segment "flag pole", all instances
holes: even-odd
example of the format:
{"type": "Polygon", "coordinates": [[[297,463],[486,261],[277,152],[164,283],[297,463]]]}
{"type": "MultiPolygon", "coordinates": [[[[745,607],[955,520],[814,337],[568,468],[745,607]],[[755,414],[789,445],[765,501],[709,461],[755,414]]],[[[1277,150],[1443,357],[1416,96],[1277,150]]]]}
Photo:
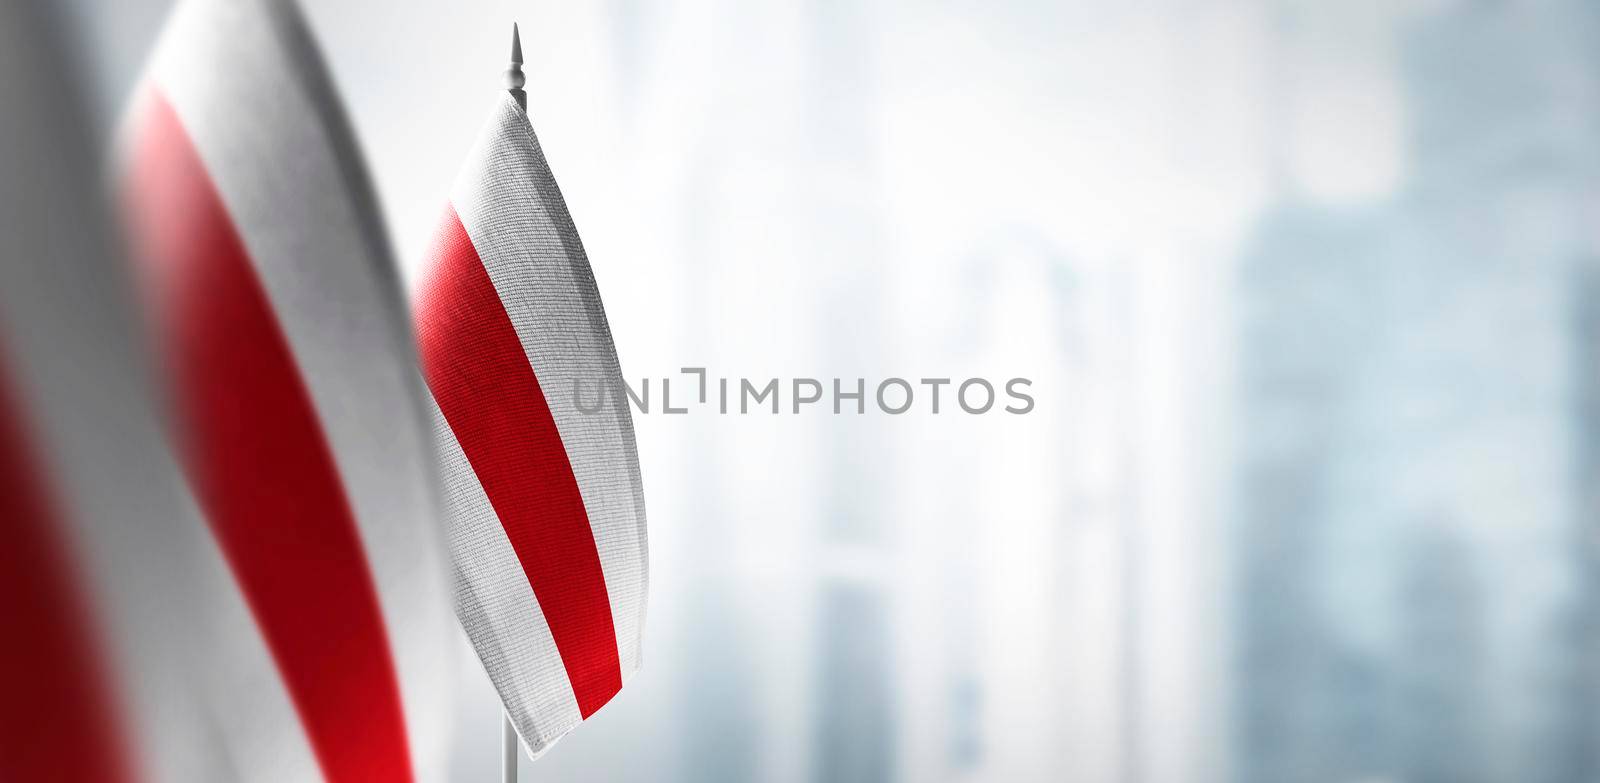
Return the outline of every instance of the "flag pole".
{"type": "Polygon", "coordinates": [[[508,712],[503,714],[501,741],[501,783],[517,783],[518,771],[519,742],[508,712]]]}
{"type": "MultiPolygon", "coordinates": [[[[501,740],[501,783],[517,783],[518,773],[519,741],[515,729],[508,712],[503,712],[501,740]]],[[[508,68],[504,75],[506,88],[525,113],[527,109],[527,93],[522,89],[525,84],[525,77],[522,71],[523,58],[518,27],[514,22],[511,54],[508,68]]]]}
{"type": "Polygon", "coordinates": [[[514,22],[511,57],[509,66],[505,73],[505,83],[507,89],[525,113],[527,109],[527,99],[526,92],[522,89],[525,84],[525,77],[522,71],[523,58],[518,27],[514,22]]]}

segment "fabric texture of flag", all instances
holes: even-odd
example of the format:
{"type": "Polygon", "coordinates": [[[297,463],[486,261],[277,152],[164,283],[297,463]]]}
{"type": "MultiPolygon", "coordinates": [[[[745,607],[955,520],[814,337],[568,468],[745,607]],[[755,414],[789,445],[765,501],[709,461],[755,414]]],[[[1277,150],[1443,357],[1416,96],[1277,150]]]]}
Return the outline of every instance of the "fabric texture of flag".
{"type": "Polygon", "coordinates": [[[215,730],[242,780],[404,781],[442,776],[452,715],[448,678],[457,632],[449,610],[437,477],[403,300],[365,171],[320,56],[295,6],[274,0],[182,0],[164,31],[122,140],[122,195],[172,410],[174,441],[231,582],[210,608],[221,616],[207,650],[226,667],[216,674],[215,730]]]}
{"type": "Polygon", "coordinates": [[[435,430],[443,464],[457,612],[529,754],[537,755],[609,701],[640,665],[648,575],[645,511],[634,434],[615,349],[589,262],[526,113],[508,93],[502,95],[456,182],[441,226],[413,287],[413,310],[423,371],[432,393],[435,430]]]}

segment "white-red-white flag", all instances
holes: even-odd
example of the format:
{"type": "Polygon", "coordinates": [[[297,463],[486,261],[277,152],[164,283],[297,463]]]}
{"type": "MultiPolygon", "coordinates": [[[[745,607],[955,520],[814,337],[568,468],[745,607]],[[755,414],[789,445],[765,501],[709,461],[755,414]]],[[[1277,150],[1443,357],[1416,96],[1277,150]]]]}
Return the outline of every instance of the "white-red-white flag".
{"type": "Polygon", "coordinates": [[[443,461],[457,612],[529,753],[537,755],[609,701],[640,666],[648,571],[645,510],[633,429],[614,345],[593,275],[573,223],[525,112],[510,95],[502,95],[457,179],[441,226],[413,288],[413,314],[443,461]]]}
{"type": "Polygon", "coordinates": [[[206,650],[228,664],[220,679],[227,703],[215,706],[216,732],[244,779],[359,781],[434,779],[441,775],[451,716],[448,679],[456,630],[448,605],[435,467],[399,284],[361,160],[314,43],[292,3],[273,0],[183,0],[167,23],[123,139],[123,198],[170,396],[175,443],[233,584],[217,602],[241,602],[254,622],[219,635],[206,650]]]}

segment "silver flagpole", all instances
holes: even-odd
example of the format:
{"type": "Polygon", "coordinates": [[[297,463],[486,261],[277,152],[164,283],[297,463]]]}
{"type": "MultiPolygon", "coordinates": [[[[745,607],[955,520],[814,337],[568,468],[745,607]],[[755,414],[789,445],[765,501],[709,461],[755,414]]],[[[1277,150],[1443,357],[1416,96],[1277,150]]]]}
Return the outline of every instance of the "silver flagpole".
{"type": "MultiPolygon", "coordinates": [[[[517,783],[518,773],[519,741],[508,712],[503,714],[501,742],[501,783],[517,783]]],[[[525,78],[521,68],[523,61],[518,27],[514,22],[512,48],[509,66],[505,73],[505,84],[507,89],[525,112],[527,104],[526,92],[522,89],[525,83],[525,78]]]]}
{"type": "Polygon", "coordinates": [[[522,71],[523,58],[517,25],[514,22],[513,31],[512,51],[509,66],[505,73],[505,80],[506,88],[526,113],[527,107],[527,99],[526,92],[522,89],[525,84],[525,77],[522,71]]]}
{"type": "Polygon", "coordinates": [[[503,715],[501,743],[501,783],[517,783],[518,771],[519,742],[514,728],[508,713],[503,715]]]}

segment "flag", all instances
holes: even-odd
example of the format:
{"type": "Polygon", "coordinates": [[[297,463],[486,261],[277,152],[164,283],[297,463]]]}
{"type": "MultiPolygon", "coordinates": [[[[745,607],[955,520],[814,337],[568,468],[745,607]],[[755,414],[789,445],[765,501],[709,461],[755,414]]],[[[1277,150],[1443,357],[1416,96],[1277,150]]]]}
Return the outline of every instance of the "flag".
{"type": "Polygon", "coordinates": [[[432,394],[435,433],[442,455],[457,613],[529,754],[536,756],[610,700],[640,665],[648,570],[645,511],[634,434],[614,345],[589,262],[525,111],[510,94],[502,94],[453,187],[444,218],[413,287],[413,310],[423,371],[432,394]]]}
{"type": "Polygon", "coordinates": [[[242,603],[252,622],[216,639],[209,650],[233,666],[216,718],[218,734],[245,778],[266,780],[393,781],[436,778],[441,772],[451,714],[447,679],[457,632],[448,607],[436,476],[403,299],[364,168],[322,60],[294,4],[272,0],[182,0],[167,22],[122,138],[122,196],[172,413],[174,442],[233,584],[216,601],[242,603]]]}
{"type": "MultiPolygon", "coordinates": [[[[85,453],[74,448],[95,434],[70,424],[84,414],[108,413],[78,383],[117,383],[118,375],[102,370],[96,338],[115,337],[115,330],[103,330],[107,312],[98,308],[109,281],[94,279],[93,269],[109,260],[108,224],[94,207],[96,192],[89,143],[70,78],[65,88],[58,84],[64,62],[41,7],[27,2],[0,5],[0,140],[0,296],[0,536],[0,634],[7,640],[0,652],[0,780],[38,780],[59,774],[70,758],[87,779],[129,781],[137,775],[120,674],[86,549],[73,520],[83,521],[64,477],[95,484],[120,482],[117,464],[74,462],[85,453]],[[81,293],[70,292],[66,279],[86,287],[81,293]]],[[[113,411],[109,422],[117,432],[124,424],[113,411]]],[[[159,490],[144,494],[159,503],[159,490]]]]}
{"type": "Polygon", "coordinates": [[[41,1],[0,3],[0,200],[0,541],[0,776],[0,780],[204,781],[230,778],[227,760],[214,752],[196,684],[206,620],[193,612],[189,599],[205,593],[208,574],[191,555],[205,545],[204,530],[157,424],[136,334],[132,295],[101,186],[104,179],[70,51],[41,1]]]}

